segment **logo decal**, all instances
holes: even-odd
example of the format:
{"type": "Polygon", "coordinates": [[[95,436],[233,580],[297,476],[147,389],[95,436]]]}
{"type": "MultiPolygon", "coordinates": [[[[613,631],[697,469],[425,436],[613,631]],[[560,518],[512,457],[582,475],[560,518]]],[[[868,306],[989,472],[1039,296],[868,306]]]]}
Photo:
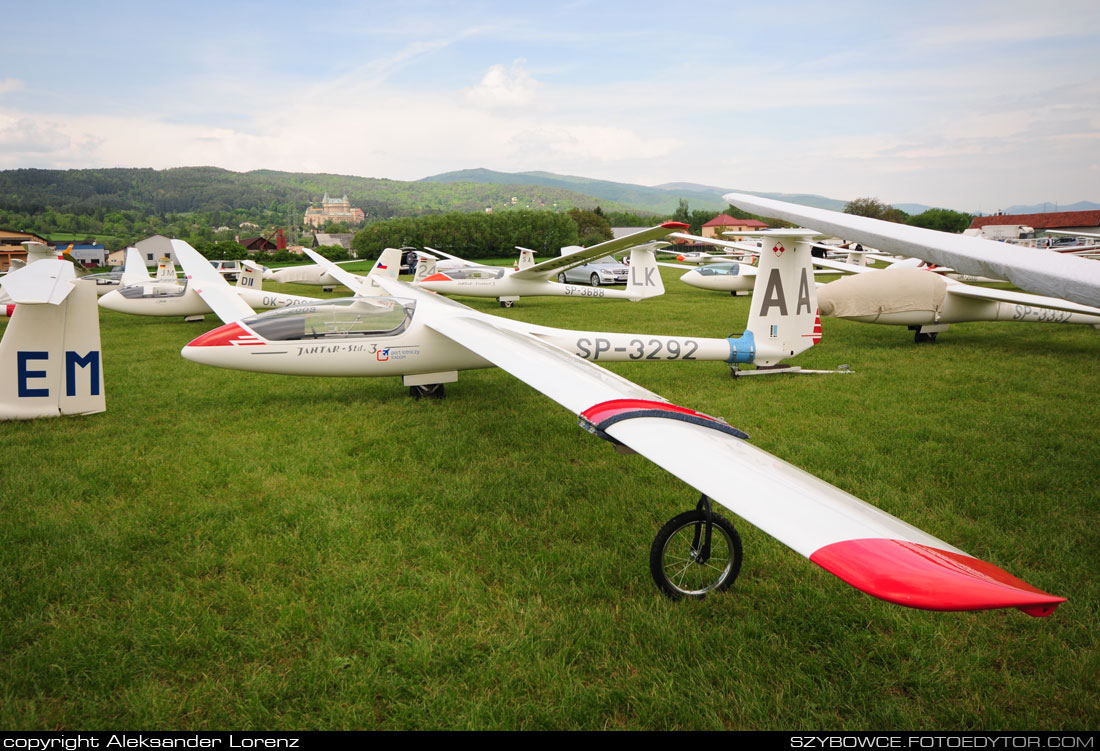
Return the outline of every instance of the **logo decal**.
{"type": "Polygon", "coordinates": [[[376,356],[377,361],[382,362],[388,361],[389,359],[390,348],[385,348],[377,351],[376,356]]]}
{"type": "Polygon", "coordinates": [[[777,242],[775,246],[773,246],[772,250],[777,257],[781,257],[785,250],[785,249],[781,242],[777,242]]]}

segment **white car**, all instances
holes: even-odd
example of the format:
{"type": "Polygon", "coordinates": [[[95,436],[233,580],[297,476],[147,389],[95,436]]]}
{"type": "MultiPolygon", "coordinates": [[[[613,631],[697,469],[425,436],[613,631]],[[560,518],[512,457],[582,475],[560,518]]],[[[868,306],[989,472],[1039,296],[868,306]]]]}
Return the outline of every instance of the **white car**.
{"type": "Polygon", "coordinates": [[[558,281],[562,283],[587,283],[594,287],[615,284],[624,284],[628,282],[629,269],[628,265],[610,256],[608,256],[589,263],[566,270],[558,274],[558,281]]]}

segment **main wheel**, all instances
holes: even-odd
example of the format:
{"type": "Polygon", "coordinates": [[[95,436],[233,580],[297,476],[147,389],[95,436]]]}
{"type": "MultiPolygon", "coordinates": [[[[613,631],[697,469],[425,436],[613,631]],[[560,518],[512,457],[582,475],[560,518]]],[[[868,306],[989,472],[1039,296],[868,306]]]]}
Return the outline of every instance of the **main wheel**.
{"type": "Polygon", "coordinates": [[[654,580],[663,593],[674,599],[687,598],[703,599],[709,592],[728,589],[739,574],[742,561],[742,547],[740,537],[732,523],[726,518],[715,513],[711,514],[711,547],[709,559],[702,560],[702,551],[705,541],[705,512],[696,509],[681,514],[668,521],[657,535],[651,548],[650,567],[654,580]]]}
{"type": "Polygon", "coordinates": [[[914,336],[914,340],[916,344],[925,343],[934,343],[936,340],[937,332],[927,333],[922,333],[918,330],[914,336]]]}
{"type": "Polygon", "coordinates": [[[422,398],[427,398],[442,399],[445,395],[445,391],[444,384],[437,384],[415,385],[409,387],[409,393],[411,397],[418,400],[422,398]]]}
{"type": "Polygon", "coordinates": [[[510,300],[499,300],[500,307],[505,308],[512,308],[514,305],[514,301],[510,300]]]}
{"type": "Polygon", "coordinates": [[[591,286],[596,287],[600,287],[600,278],[597,273],[593,273],[590,278],[590,282],[591,286]]]}

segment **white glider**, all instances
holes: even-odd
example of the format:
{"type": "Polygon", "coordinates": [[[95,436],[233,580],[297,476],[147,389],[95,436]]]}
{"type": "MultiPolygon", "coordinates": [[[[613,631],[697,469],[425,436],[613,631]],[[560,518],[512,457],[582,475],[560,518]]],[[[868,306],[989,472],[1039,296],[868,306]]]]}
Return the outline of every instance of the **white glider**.
{"type": "Polygon", "coordinates": [[[252,315],[256,309],[269,309],[301,304],[317,300],[315,298],[262,291],[258,266],[245,260],[246,271],[239,275],[236,286],[231,286],[206,258],[183,240],[171,240],[173,252],[183,268],[186,278],[180,283],[174,278],[147,280],[125,286],[104,295],[98,302],[101,307],[114,311],[139,315],[200,317],[212,311],[224,321],[252,315]]]}
{"type": "MultiPolygon", "coordinates": [[[[662,589],[672,595],[697,596],[728,587],[740,568],[740,543],[731,524],[712,515],[710,497],[861,591],[897,604],[935,610],[968,610],[1015,607],[1035,616],[1049,615],[1064,599],[1040,591],[995,566],[972,557],[748,443],[745,435],[721,420],[669,402],[646,389],[598,366],[600,361],[737,359],[737,340],[571,331],[496,318],[388,277],[373,280],[390,296],[351,299],[269,312],[214,329],[183,347],[182,356],[195,362],[241,370],[312,375],[400,376],[412,390],[431,390],[456,379],[458,370],[498,366],[579,416],[581,427],[623,450],[636,451],[704,493],[697,510],[674,518],[658,535],[651,552],[651,570],[662,589]]],[[[778,241],[762,261],[767,291],[754,296],[754,306],[768,315],[758,347],[809,347],[814,335],[790,323],[815,314],[805,248],[778,241]]]]}
{"type": "Polygon", "coordinates": [[[509,307],[523,296],[566,296],[639,300],[663,294],[664,289],[652,248],[645,245],[688,226],[680,223],[669,222],[662,225],[526,266],[521,263],[518,271],[502,267],[477,266],[440,271],[429,275],[417,274],[416,285],[426,290],[455,295],[497,298],[503,307],[509,307]],[[551,281],[566,270],[632,247],[629,277],[625,290],[609,289],[599,286],[591,287],[551,281]]]}
{"type": "Polygon", "coordinates": [[[722,198],[738,208],[757,214],[787,220],[899,255],[916,257],[933,264],[952,267],[960,273],[1007,280],[1021,289],[1041,295],[1072,301],[1087,306],[1100,307],[1100,266],[1087,259],[1070,257],[979,238],[952,234],[737,193],[729,193],[722,198]]]}

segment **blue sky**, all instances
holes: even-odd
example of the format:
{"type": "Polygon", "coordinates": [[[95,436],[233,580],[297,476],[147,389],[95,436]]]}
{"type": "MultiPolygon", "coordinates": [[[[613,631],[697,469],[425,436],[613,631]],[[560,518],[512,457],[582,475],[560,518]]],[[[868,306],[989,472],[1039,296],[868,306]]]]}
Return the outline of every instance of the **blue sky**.
{"type": "Polygon", "coordinates": [[[1100,4],[1093,0],[924,2],[646,2],[407,2],[249,3],[49,2],[6,7],[8,42],[0,69],[0,169],[212,165],[240,171],[265,168],[411,180],[454,169],[539,170],[651,185],[678,180],[745,190],[816,193],[844,199],[861,196],[990,212],[1015,203],[1100,201],[1100,4]]]}

